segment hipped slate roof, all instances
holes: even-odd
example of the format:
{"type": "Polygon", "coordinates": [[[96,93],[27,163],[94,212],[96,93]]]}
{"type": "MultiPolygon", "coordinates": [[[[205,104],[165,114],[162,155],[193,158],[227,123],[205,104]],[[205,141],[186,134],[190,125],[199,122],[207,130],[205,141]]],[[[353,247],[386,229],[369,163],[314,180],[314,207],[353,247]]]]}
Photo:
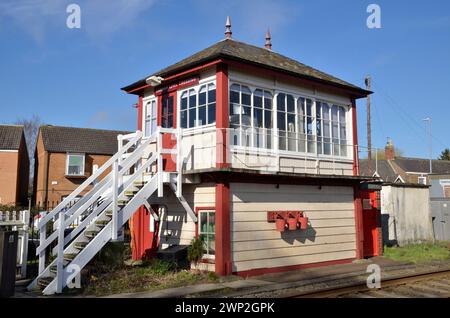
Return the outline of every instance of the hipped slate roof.
{"type": "MultiPolygon", "coordinates": [[[[429,159],[413,158],[406,158],[402,157],[400,158],[395,158],[395,163],[399,166],[406,172],[429,173],[429,159]]],[[[450,161],[442,160],[432,160],[432,170],[434,174],[450,174],[450,161]]]]}
{"type": "MultiPolygon", "coordinates": [[[[267,68],[289,74],[298,77],[309,79],[331,85],[347,89],[352,91],[359,95],[365,96],[372,93],[366,90],[330,75],[320,71],[268,49],[251,45],[241,42],[229,39],[225,39],[181,61],[159,71],[149,76],[158,76],[165,77],[195,66],[220,58],[225,58],[267,68]]],[[[145,78],[121,89],[128,91],[146,84],[145,78]]]]}
{"type": "MultiPolygon", "coordinates": [[[[429,159],[399,157],[392,160],[378,160],[378,169],[377,171],[380,177],[386,182],[394,182],[400,173],[418,173],[429,174],[429,159]],[[396,172],[390,162],[393,163],[403,171],[396,172]]],[[[450,174],[450,161],[440,160],[432,160],[432,166],[433,174],[450,174]]],[[[368,167],[368,161],[365,159],[359,161],[360,169],[360,175],[365,176],[369,176],[368,167]]],[[[375,160],[372,160],[372,173],[375,172],[375,160]]]]}
{"type": "Polygon", "coordinates": [[[40,133],[42,134],[42,138],[45,150],[49,152],[69,152],[95,154],[112,155],[117,152],[117,148],[118,144],[117,137],[120,134],[128,134],[131,132],[125,131],[121,131],[103,130],[83,128],[66,127],[46,125],[40,127],[40,133]]]}
{"type": "Polygon", "coordinates": [[[23,126],[15,125],[0,125],[0,150],[18,150],[20,147],[21,140],[23,133],[23,126]]]}

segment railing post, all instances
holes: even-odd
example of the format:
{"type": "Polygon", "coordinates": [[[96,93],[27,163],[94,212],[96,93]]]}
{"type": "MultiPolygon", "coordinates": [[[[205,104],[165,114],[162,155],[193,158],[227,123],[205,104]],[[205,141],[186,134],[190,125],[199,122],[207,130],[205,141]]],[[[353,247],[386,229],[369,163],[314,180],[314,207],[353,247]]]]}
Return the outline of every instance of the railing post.
{"type": "Polygon", "coordinates": [[[57,258],[56,262],[57,268],[56,284],[57,282],[56,292],[58,293],[62,293],[63,285],[64,274],[63,270],[64,254],[64,241],[65,219],[65,214],[63,210],[62,209],[59,213],[59,220],[58,239],[57,258]]]}
{"type": "Polygon", "coordinates": [[[22,239],[21,260],[21,272],[22,278],[26,278],[27,266],[28,247],[29,231],[28,232],[29,226],[29,219],[30,211],[24,210],[22,215],[24,224],[22,229],[23,233],[22,239]]]}
{"type": "Polygon", "coordinates": [[[158,126],[157,139],[157,153],[158,157],[157,162],[157,171],[158,191],[158,197],[162,197],[163,195],[163,164],[162,149],[163,151],[162,142],[162,134],[158,126]]]}
{"type": "Polygon", "coordinates": [[[279,145],[279,136],[280,138],[279,132],[279,128],[275,129],[274,147],[276,158],[276,171],[279,172],[280,170],[280,162],[279,145]]]}
{"type": "MultiPolygon", "coordinates": [[[[43,217],[41,217],[38,223],[40,239],[39,240],[39,245],[42,246],[44,245],[46,238],[46,222],[45,224],[41,221],[43,221],[43,217]]],[[[39,254],[39,270],[38,268],[39,275],[42,274],[45,269],[46,257],[46,249],[43,249],[39,254]]]]}
{"type": "Polygon", "coordinates": [[[118,183],[119,179],[118,170],[118,160],[117,160],[113,162],[112,171],[112,232],[111,237],[113,241],[117,240],[118,236],[118,226],[117,222],[118,214],[118,183]]]}
{"type": "Polygon", "coordinates": [[[177,150],[177,154],[176,152],[177,160],[177,182],[176,195],[177,197],[181,197],[182,193],[182,143],[181,145],[182,139],[182,134],[180,126],[177,129],[177,146],[176,144],[177,150]]]}

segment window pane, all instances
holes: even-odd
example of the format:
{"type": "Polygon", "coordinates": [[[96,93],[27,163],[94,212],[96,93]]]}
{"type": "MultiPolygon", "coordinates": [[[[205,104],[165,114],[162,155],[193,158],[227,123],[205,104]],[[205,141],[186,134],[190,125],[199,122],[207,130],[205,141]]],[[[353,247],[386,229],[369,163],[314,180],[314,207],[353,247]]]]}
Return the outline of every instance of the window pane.
{"type": "Polygon", "coordinates": [[[327,103],[322,103],[322,116],[325,120],[329,120],[330,118],[329,111],[329,107],[327,103]]]}
{"type": "Polygon", "coordinates": [[[278,112],[277,119],[278,129],[284,131],[286,130],[286,124],[285,122],[286,118],[286,114],[283,112],[278,112]]]}
{"type": "Polygon", "coordinates": [[[208,103],[215,103],[216,101],[216,92],[215,85],[211,84],[209,85],[208,98],[208,103]]]}
{"type": "Polygon", "coordinates": [[[196,106],[196,99],[195,90],[190,90],[189,93],[189,108],[192,108],[196,106]]]}
{"type": "Polygon", "coordinates": [[[248,93],[244,93],[244,90],[242,93],[242,104],[245,105],[251,105],[251,97],[250,90],[248,93]]]}
{"type": "Polygon", "coordinates": [[[331,110],[332,116],[332,121],[338,121],[338,107],[335,105],[332,106],[332,112],[331,110]]]}
{"type": "Polygon", "coordinates": [[[187,108],[188,99],[187,98],[187,92],[185,92],[182,94],[181,101],[181,110],[183,110],[187,108]]]}
{"type": "Polygon", "coordinates": [[[346,112],[344,107],[340,106],[342,107],[339,107],[339,120],[341,124],[345,124],[346,120],[345,121],[345,116],[346,112]]]}
{"type": "Polygon", "coordinates": [[[287,112],[295,112],[295,104],[294,99],[292,95],[287,95],[287,112]]]}
{"type": "Polygon", "coordinates": [[[270,92],[264,91],[264,108],[270,110],[272,110],[272,94],[270,92]]]}
{"type": "Polygon", "coordinates": [[[208,124],[211,124],[216,122],[216,105],[217,104],[213,103],[209,105],[208,106],[208,124]]]}
{"type": "Polygon", "coordinates": [[[345,125],[340,125],[340,139],[346,140],[347,138],[346,133],[346,129],[345,125]]]}
{"type": "Polygon", "coordinates": [[[307,116],[313,116],[312,110],[312,106],[313,104],[312,100],[308,99],[306,99],[306,106],[307,116]]]}
{"type": "Polygon", "coordinates": [[[230,102],[233,103],[239,103],[239,92],[231,91],[230,94],[230,102]]]}
{"type": "Polygon", "coordinates": [[[202,213],[204,212],[200,213],[200,227],[199,232],[202,233],[207,233],[207,213],[202,213]]]}
{"type": "Polygon", "coordinates": [[[181,111],[181,120],[180,118],[181,122],[181,128],[187,128],[187,111],[181,111]]]}
{"type": "Polygon", "coordinates": [[[151,120],[151,133],[154,133],[156,131],[157,127],[157,119],[155,118],[151,120]]]}
{"type": "Polygon", "coordinates": [[[205,125],[206,123],[206,106],[203,106],[199,107],[199,116],[196,127],[197,126],[205,125]]]}
{"type": "Polygon", "coordinates": [[[206,86],[202,86],[199,92],[199,105],[205,105],[206,103],[206,86]]]}
{"type": "Polygon", "coordinates": [[[196,108],[190,108],[189,111],[189,123],[188,127],[194,127],[195,122],[196,118],[196,108]]]}
{"type": "Polygon", "coordinates": [[[254,111],[254,127],[263,127],[263,113],[262,109],[259,109],[255,108],[254,111]]]}
{"type": "Polygon", "coordinates": [[[265,110],[264,113],[264,127],[267,128],[273,128],[272,123],[272,111],[265,110]]]}
{"type": "Polygon", "coordinates": [[[289,114],[287,115],[288,127],[287,127],[289,132],[294,132],[296,131],[295,122],[295,114],[289,114]]]}
{"type": "Polygon", "coordinates": [[[263,96],[262,90],[258,89],[256,89],[254,93],[254,107],[262,108],[263,106],[263,99],[262,94],[263,96]]]}
{"type": "Polygon", "coordinates": [[[277,109],[280,111],[285,111],[285,94],[281,93],[277,95],[277,109]]]}

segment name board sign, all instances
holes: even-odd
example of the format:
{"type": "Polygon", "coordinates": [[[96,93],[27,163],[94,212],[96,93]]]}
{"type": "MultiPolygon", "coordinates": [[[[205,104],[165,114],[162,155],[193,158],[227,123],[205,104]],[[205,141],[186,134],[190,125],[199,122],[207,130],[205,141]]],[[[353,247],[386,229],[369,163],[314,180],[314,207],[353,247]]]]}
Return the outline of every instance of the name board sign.
{"type": "Polygon", "coordinates": [[[155,95],[160,95],[167,92],[171,92],[179,89],[197,84],[199,81],[199,77],[194,77],[182,80],[181,80],[170,85],[161,87],[156,90],[155,91],[155,95]]]}

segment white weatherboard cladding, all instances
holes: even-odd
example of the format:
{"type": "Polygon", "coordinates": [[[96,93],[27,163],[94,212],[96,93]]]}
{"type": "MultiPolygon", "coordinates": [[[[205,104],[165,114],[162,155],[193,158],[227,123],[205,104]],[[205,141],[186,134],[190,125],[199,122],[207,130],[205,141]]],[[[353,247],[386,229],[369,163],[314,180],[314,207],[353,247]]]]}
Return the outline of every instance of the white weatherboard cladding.
{"type": "Polygon", "coordinates": [[[287,185],[264,184],[232,183],[230,186],[231,244],[233,271],[243,271],[261,268],[269,268],[356,258],[356,232],[355,228],[353,187],[329,186],[287,185]],[[310,227],[307,231],[298,230],[281,233],[276,231],[275,224],[267,222],[267,211],[297,210],[305,211],[310,221],[310,227]]]}
{"type": "MultiPolygon", "coordinates": [[[[163,204],[166,208],[161,216],[160,231],[160,249],[164,249],[172,245],[189,245],[191,241],[195,236],[195,224],[187,214],[183,207],[175,196],[174,193],[168,190],[169,191],[164,191],[164,198],[157,198],[154,204],[163,204]]],[[[215,207],[215,186],[212,184],[203,184],[199,186],[195,185],[189,185],[185,184],[183,187],[183,195],[193,210],[198,207],[215,207]]]]}

